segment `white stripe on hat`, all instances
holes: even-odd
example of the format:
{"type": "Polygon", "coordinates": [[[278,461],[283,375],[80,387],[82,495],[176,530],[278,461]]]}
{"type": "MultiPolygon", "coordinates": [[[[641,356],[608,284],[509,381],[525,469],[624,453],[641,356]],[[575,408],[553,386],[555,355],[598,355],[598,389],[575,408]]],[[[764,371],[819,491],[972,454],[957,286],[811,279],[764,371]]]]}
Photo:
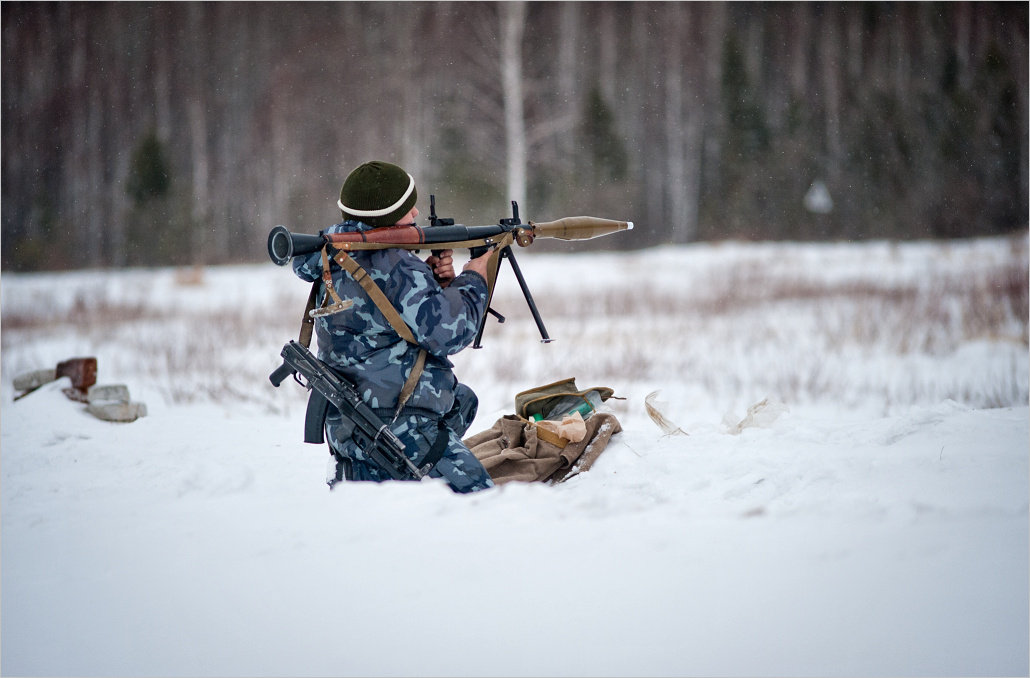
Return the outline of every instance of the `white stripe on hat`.
{"type": "Polygon", "coordinates": [[[346,207],[342,202],[342,200],[338,200],[338,207],[348,214],[359,217],[378,217],[387,215],[401,207],[415,188],[415,181],[409,173],[409,185],[407,189],[398,201],[392,205],[386,208],[378,210],[359,210],[346,207]]]}

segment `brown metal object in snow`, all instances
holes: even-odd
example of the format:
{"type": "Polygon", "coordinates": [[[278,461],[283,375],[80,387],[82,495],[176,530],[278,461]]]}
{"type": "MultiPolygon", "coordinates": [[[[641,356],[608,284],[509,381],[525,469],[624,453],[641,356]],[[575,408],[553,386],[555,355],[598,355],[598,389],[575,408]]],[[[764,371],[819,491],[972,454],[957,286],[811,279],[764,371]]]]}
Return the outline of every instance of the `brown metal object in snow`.
{"type": "Polygon", "coordinates": [[[15,388],[24,391],[13,399],[18,400],[33,392],[44,385],[63,377],[69,377],[72,385],[72,389],[64,389],[71,398],[84,402],[90,388],[96,384],[97,366],[97,360],[94,356],[84,358],[74,358],[58,363],[54,370],[38,370],[15,378],[14,383],[15,388]]]}
{"type": "Polygon", "coordinates": [[[74,358],[58,363],[55,373],[57,378],[67,377],[71,380],[72,388],[63,390],[70,399],[86,402],[90,387],[96,384],[97,366],[96,358],[88,357],[86,358],[74,358]]]}

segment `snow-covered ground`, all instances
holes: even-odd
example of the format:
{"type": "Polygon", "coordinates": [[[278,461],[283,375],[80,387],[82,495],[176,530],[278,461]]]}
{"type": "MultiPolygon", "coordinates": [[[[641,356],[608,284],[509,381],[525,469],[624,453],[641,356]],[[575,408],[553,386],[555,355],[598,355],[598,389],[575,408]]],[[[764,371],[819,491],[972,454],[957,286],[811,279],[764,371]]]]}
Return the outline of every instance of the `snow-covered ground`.
{"type": "Polygon", "coordinates": [[[326,449],[301,443],[305,393],[291,381],[274,390],[267,380],[283,343],[295,336],[307,289],[287,271],[270,264],[191,271],[170,269],[2,276],[2,378],[0,382],[0,671],[7,675],[1023,675],[1030,673],[1030,427],[1027,331],[1027,237],[943,243],[777,244],[721,243],[607,254],[547,255],[519,251],[519,259],[555,343],[543,344],[509,271],[503,272],[495,306],[509,321],[488,326],[482,349],[456,355],[456,371],[482,399],[474,433],[512,410],[515,392],[572,375],[581,386],[608,385],[626,400],[611,402],[624,427],[591,470],[557,486],[512,484],[471,496],[455,496],[440,482],[324,485],[326,449]],[[64,379],[14,402],[13,376],[86,354],[98,357],[100,384],[124,383],[150,413],[130,425],[98,421],[63,395],[64,379]],[[728,426],[766,396],[790,409],[773,421],[732,434],[728,426]],[[667,436],[645,414],[644,398],[660,389],[661,411],[687,434],[667,436]]]}

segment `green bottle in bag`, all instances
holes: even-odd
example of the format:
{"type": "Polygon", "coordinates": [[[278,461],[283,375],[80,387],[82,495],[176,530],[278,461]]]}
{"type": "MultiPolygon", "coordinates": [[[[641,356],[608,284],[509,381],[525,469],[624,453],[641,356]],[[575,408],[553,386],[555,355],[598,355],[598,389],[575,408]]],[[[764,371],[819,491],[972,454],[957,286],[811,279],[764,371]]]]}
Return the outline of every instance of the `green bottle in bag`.
{"type": "Polygon", "coordinates": [[[563,417],[574,413],[579,412],[584,419],[599,408],[602,402],[600,395],[596,390],[592,390],[582,395],[570,395],[563,398],[556,404],[548,414],[546,418],[553,420],[559,420],[563,417]]]}

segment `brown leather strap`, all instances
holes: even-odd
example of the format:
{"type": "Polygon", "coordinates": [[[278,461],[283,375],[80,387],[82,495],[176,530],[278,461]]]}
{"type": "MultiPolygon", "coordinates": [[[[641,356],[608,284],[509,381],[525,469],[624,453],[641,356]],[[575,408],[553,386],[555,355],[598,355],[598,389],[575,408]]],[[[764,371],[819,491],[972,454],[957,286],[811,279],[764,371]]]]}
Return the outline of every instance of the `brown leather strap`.
{"type": "Polygon", "coordinates": [[[394,420],[396,420],[404,406],[410,398],[414,391],[424,368],[427,355],[426,349],[420,348],[419,353],[406,381],[402,388],[398,399],[398,403],[394,415],[394,420]]]}
{"type": "Polygon", "coordinates": [[[328,300],[331,296],[336,305],[344,306],[345,302],[341,299],[335,290],[332,278],[332,274],[327,251],[329,247],[323,247],[321,254],[323,267],[322,276],[323,281],[326,287],[326,298],[325,296],[326,305],[328,305],[328,300]]]}
{"type": "Polygon", "coordinates": [[[306,348],[310,347],[311,340],[314,326],[314,319],[309,313],[315,309],[318,291],[321,280],[315,280],[312,285],[304,311],[298,341],[302,345],[306,348]]]}

